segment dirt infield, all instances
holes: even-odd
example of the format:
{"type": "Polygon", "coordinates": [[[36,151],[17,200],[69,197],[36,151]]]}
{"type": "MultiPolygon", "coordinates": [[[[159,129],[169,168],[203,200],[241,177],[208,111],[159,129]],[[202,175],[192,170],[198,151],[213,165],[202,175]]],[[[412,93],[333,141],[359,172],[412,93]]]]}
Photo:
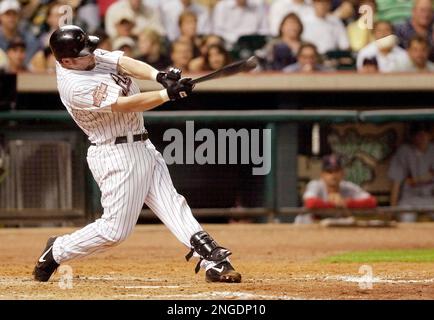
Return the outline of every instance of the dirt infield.
{"type": "Polygon", "coordinates": [[[372,290],[367,283],[360,283],[363,274],[359,274],[360,263],[324,263],[319,260],[330,255],[354,250],[427,248],[434,247],[434,223],[423,223],[386,229],[327,229],[317,225],[307,226],[296,226],[288,224],[250,224],[206,225],[206,229],[223,245],[233,249],[233,263],[243,276],[242,284],[209,284],[205,282],[203,269],[198,275],[194,274],[195,262],[186,262],[184,258],[187,251],[162,225],[140,225],[126,242],[107,252],[79,261],[69,262],[73,272],[72,282],[64,281],[59,271],[49,283],[34,283],[31,277],[33,265],[48,236],[66,233],[72,229],[0,229],[0,299],[216,299],[434,299],[434,263],[370,263],[373,273],[372,290]],[[69,289],[64,288],[69,284],[73,286],[69,289]]]}

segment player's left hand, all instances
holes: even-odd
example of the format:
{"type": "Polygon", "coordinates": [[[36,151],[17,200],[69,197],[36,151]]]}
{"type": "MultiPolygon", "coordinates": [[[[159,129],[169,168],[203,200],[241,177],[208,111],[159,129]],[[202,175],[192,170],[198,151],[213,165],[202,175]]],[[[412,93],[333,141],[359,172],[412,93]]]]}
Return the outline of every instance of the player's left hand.
{"type": "Polygon", "coordinates": [[[193,79],[189,78],[183,78],[178,81],[172,84],[167,87],[167,91],[169,98],[173,101],[181,99],[186,97],[190,95],[191,94],[194,87],[194,85],[191,80],[193,79]]]}
{"type": "Polygon", "coordinates": [[[157,75],[156,79],[159,83],[163,85],[163,87],[167,89],[169,86],[174,84],[180,80],[182,71],[180,69],[171,67],[167,72],[160,71],[157,75]]]}

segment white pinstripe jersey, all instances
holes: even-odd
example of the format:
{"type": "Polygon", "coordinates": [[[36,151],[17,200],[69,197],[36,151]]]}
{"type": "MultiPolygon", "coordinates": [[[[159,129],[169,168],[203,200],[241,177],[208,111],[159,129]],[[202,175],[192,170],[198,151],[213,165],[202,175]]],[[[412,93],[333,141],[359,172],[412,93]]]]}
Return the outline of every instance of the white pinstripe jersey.
{"type": "Polygon", "coordinates": [[[145,131],[142,112],[119,113],[111,111],[111,105],[116,102],[119,96],[129,96],[140,92],[139,88],[130,77],[118,74],[118,62],[123,53],[122,51],[115,51],[111,52],[99,49],[94,51],[96,62],[95,68],[89,71],[82,71],[66,69],[62,67],[59,63],[56,63],[57,85],[61,100],[64,105],[74,120],[89,138],[91,142],[96,144],[113,143],[114,139],[119,136],[126,136],[129,131],[135,134],[141,133],[145,131]]]}

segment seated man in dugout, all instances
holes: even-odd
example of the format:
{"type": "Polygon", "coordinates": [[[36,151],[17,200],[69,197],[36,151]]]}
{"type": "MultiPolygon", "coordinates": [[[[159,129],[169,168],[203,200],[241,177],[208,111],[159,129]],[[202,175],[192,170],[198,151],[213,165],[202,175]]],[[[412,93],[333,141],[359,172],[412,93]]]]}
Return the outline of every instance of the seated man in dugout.
{"type": "MultiPolygon", "coordinates": [[[[351,224],[355,223],[350,210],[344,209],[368,208],[375,208],[377,204],[376,198],[365,191],[359,186],[349,181],[344,180],[345,175],[342,158],[334,154],[323,156],[322,163],[322,170],[320,178],[309,182],[303,195],[304,207],[308,209],[326,209],[339,208],[344,210],[346,217],[339,220],[339,222],[344,222],[347,224],[351,224]]],[[[309,213],[297,216],[294,223],[313,223],[313,215],[309,213]]]]}
{"type": "MultiPolygon", "coordinates": [[[[431,141],[432,137],[433,123],[412,123],[408,129],[408,142],[401,145],[396,152],[391,161],[388,172],[388,176],[392,181],[390,206],[413,207],[419,207],[434,206],[434,145],[431,141]]],[[[401,221],[409,222],[413,222],[417,220],[417,214],[410,211],[400,215],[401,221]]]]}

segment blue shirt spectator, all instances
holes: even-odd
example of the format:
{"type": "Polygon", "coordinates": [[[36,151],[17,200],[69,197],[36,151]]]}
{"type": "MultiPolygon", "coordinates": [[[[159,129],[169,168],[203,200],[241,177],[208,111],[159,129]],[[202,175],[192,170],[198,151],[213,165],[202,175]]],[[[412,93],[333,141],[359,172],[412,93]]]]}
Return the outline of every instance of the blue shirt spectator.
{"type": "Polygon", "coordinates": [[[260,53],[265,60],[265,68],[269,70],[280,70],[289,65],[297,62],[296,56],[302,44],[301,35],[303,32],[303,24],[299,17],[294,13],[290,13],[284,17],[279,28],[279,37],[269,42],[260,53]]]}
{"type": "Polygon", "coordinates": [[[303,43],[300,48],[297,55],[297,62],[288,66],[283,69],[284,72],[299,72],[308,73],[317,72],[332,71],[333,69],[327,67],[322,64],[317,48],[314,44],[310,43],[303,43]]]}
{"type": "Polygon", "coordinates": [[[19,18],[20,4],[15,0],[3,0],[0,4],[0,49],[5,51],[9,48],[10,43],[13,39],[20,38],[24,41],[26,48],[26,53],[25,64],[27,65],[30,61],[33,56],[40,48],[39,42],[37,40],[30,32],[27,32],[19,28],[19,18]]]}

